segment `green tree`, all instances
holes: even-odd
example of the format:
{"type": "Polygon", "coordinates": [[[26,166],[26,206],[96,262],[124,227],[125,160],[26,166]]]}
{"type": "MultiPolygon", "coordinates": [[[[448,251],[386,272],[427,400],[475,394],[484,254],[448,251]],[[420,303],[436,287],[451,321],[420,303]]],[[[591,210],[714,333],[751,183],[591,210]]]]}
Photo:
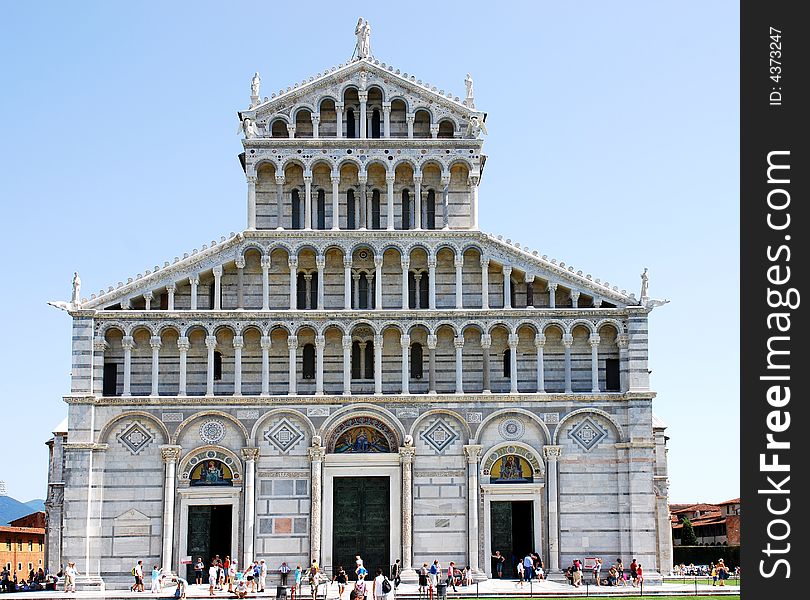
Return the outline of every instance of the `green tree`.
{"type": "Polygon", "coordinates": [[[681,539],[681,544],[687,546],[693,546],[698,544],[698,540],[693,527],[689,519],[684,517],[681,539]]]}

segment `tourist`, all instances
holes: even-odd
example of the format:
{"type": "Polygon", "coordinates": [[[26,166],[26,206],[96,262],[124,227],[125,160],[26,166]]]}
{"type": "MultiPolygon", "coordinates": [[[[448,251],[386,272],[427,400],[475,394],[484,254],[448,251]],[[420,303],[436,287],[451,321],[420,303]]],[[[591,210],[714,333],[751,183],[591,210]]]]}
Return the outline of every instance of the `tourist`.
{"type": "Polygon", "coordinates": [[[467,586],[471,586],[473,583],[473,577],[471,568],[468,564],[463,571],[463,575],[464,581],[463,585],[467,586]]]}
{"type": "Polygon", "coordinates": [[[215,561],[212,561],[211,565],[209,568],[209,595],[214,597],[215,593],[215,589],[218,585],[219,573],[219,569],[215,561]]]}
{"type": "Polygon", "coordinates": [[[174,593],[174,597],[177,599],[185,599],[188,585],[188,581],[178,576],[177,579],[177,587],[174,593]]]}
{"type": "Polygon", "coordinates": [[[316,600],[318,587],[319,583],[319,566],[317,560],[313,559],[308,572],[308,580],[311,588],[312,600],[316,600]]]}
{"type": "Polygon", "coordinates": [[[572,585],[575,587],[580,587],[582,582],[582,568],[581,563],[578,558],[573,560],[572,567],[572,585]]]}
{"type": "Polygon", "coordinates": [[[429,576],[430,586],[429,591],[431,600],[432,600],[434,592],[437,590],[438,581],[441,570],[441,566],[438,560],[435,559],[429,570],[429,576]]]}
{"type": "Polygon", "coordinates": [[[294,600],[296,593],[300,598],[301,592],[301,588],[303,576],[303,572],[301,566],[298,564],[294,572],[294,585],[292,589],[292,600],[294,600]]]}
{"type": "Polygon", "coordinates": [[[618,557],[616,560],[616,567],[618,574],[618,580],[622,583],[622,587],[627,585],[627,576],[624,571],[623,561],[618,557]]]}
{"type": "Polygon", "coordinates": [[[291,569],[286,562],[282,562],[282,564],[279,569],[280,577],[281,575],[281,579],[280,586],[286,586],[289,573],[291,569]]]}
{"type": "Polygon", "coordinates": [[[527,554],[523,559],[524,573],[526,581],[531,581],[533,574],[534,562],[531,554],[527,554]]]}
{"type": "Polygon", "coordinates": [[[355,573],[358,577],[362,574],[364,577],[368,575],[368,571],[365,569],[362,558],[358,555],[356,555],[356,566],[355,573]]]}
{"type": "Polygon", "coordinates": [[[382,572],[382,568],[376,568],[376,575],[373,582],[372,588],[373,596],[373,600],[386,600],[393,589],[391,583],[382,572]]]}
{"type": "Polygon", "coordinates": [[[642,586],[643,582],[643,573],[642,566],[639,562],[637,565],[636,572],[636,577],[634,580],[633,587],[635,587],[637,583],[638,585],[642,586]]]}
{"type": "Polygon", "coordinates": [[[340,600],[343,600],[343,596],[346,586],[348,582],[348,576],[343,566],[340,565],[337,573],[334,577],[333,580],[337,582],[338,586],[338,595],[340,600]]]}
{"type": "Polygon", "coordinates": [[[501,551],[496,550],[492,557],[495,567],[495,571],[497,578],[503,578],[503,565],[505,561],[505,557],[499,552],[501,551]]]}
{"type": "Polygon", "coordinates": [[[711,562],[710,565],[710,574],[712,578],[712,586],[716,586],[717,580],[717,569],[713,562],[711,562]]]}
{"type": "Polygon", "coordinates": [[[524,586],[525,568],[522,561],[518,562],[516,567],[518,579],[518,583],[515,585],[522,588],[524,586]]]}
{"type": "Polygon", "coordinates": [[[428,566],[426,562],[424,562],[418,573],[418,595],[420,599],[427,597],[429,582],[428,577],[429,573],[428,566]]]}
{"type": "Polygon", "coordinates": [[[65,592],[69,592],[76,593],[76,578],[79,573],[75,566],[75,562],[68,562],[68,565],[64,572],[65,578],[65,592]]]}
{"type": "Polygon", "coordinates": [[[456,587],[455,567],[455,563],[451,560],[447,571],[447,579],[446,583],[448,587],[452,585],[454,593],[458,591],[456,587]]]}
{"type": "Polygon", "coordinates": [[[264,559],[261,559],[259,566],[259,592],[264,592],[265,590],[266,580],[268,571],[266,563],[264,559]]]}
{"type": "Polygon", "coordinates": [[[366,595],[366,589],[365,574],[359,574],[353,590],[354,596],[351,600],[364,600],[366,595]]]}
{"type": "Polygon", "coordinates": [[[725,581],[729,576],[729,571],[724,562],[724,559],[720,558],[718,562],[717,569],[717,577],[719,581],[719,586],[725,586],[725,581]]]}
{"type": "Polygon", "coordinates": [[[611,566],[608,572],[608,579],[607,577],[608,586],[617,586],[618,582],[618,573],[615,565],[611,565],[611,566]]]}
{"type": "Polygon", "coordinates": [[[194,567],[195,573],[195,582],[197,585],[201,585],[203,581],[203,574],[205,567],[201,557],[198,557],[194,567]]]}
{"type": "Polygon", "coordinates": [[[157,565],[153,565],[153,568],[151,572],[151,582],[150,593],[156,594],[160,594],[161,590],[160,580],[161,576],[161,573],[157,565]]]}
{"type": "Polygon", "coordinates": [[[593,574],[596,586],[601,586],[601,579],[602,559],[597,557],[595,563],[593,567],[593,574]]]}
{"type": "Polygon", "coordinates": [[[229,591],[235,594],[236,598],[242,599],[246,598],[248,593],[247,584],[244,574],[237,572],[233,578],[229,578],[229,591]],[[234,585],[234,579],[236,579],[235,588],[234,585]]]}
{"type": "Polygon", "coordinates": [[[396,559],[395,563],[391,567],[391,579],[394,583],[394,588],[398,587],[401,581],[400,575],[401,571],[400,559],[396,559]]]}
{"type": "Polygon", "coordinates": [[[630,574],[630,578],[631,578],[633,582],[634,587],[637,582],[637,562],[635,558],[633,558],[629,567],[630,574]]]}
{"type": "Polygon", "coordinates": [[[134,577],[134,584],[130,587],[131,591],[138,592],[144,592],[143,581],[144,576],[143,565],[143,561],[139,560],[132,570],[132,574],[134,577]]]}

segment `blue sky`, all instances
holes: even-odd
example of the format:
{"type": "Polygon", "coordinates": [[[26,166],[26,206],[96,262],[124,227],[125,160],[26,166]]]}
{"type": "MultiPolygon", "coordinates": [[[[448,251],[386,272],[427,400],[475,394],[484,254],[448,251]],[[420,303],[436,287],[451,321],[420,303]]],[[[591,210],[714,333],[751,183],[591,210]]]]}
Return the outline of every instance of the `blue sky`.
{"type": "Polygon", "coordinates": [[[0,478],[20,501],[45,496],[49,431],[65,416],[70,364],[70,319],[45,301],[69,298],[72,273],[78,269],[87,295],[245,226],[245,181],[238,162],[237,109],[247,107],[252,72],[261,72],[263,96],[351,58],[354,26],[361,14],[372,24],[372,51],[377,58],[462,97],[466,72],[473,73],[477,107],[488,112],[487,163],[480,190],[481,228],[514,240],[638,294],[641,270],[649,267],[651,295],[672,300],[650,315],[650,347],[654,409],[668,425],[672,502],[719,501],[739,496],[739,9],[736,1],[593,2],[506,2],[490,5],[433,2],[387,3],[155,2],[3,3],[0,12],[0,198],[7,249],[0,303],[4,336],[0,349],[2,420],[0,478]]]}

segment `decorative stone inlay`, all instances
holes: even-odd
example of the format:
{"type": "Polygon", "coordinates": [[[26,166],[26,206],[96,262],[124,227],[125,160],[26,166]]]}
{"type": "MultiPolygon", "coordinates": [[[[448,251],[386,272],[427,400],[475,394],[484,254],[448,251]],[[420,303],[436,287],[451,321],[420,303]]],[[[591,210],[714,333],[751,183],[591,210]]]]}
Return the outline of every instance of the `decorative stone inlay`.
{"type": "Polygon", "coordinates": [[[559,421],[559,413],[555,412],[547,412],[542,414],[542,418],[545,423],[549,424],[558,423],[559,421]]]}
{"type": "Polygon", "coordinates": [[[268,430],[264,433],[264,439],[266,440],[281,453],[285,454],[304,438],[304,435],[289,419],[283,418],[268,430]]]}
{"type": "Polygon", "coordinates": [[[418,418],[419,414],[419,409],[413,408],[397,408],[395,413],[398,418],[410,419],[408,418],[418,418]]]}
{"type": "Polygon", "coordinates": [[[307,407],[307,411],[306,413],[308,417],[328,417],[330,414],[330,407],[307,407]]]}
{"type": "Polygon", "coordinates": [[[502,457],[508,455],[516,455],[525,459],[530,465],[533,471],[534,477],[542,476],[542,466],[534,454],[534,453],[527,449],[516,445],[504,445],[488,455],[482,466],[482,476],[489,476],[493,465],[502,457]]]}
{"type": "Polygon", "coordinates": [[[466,476],[466,471],[459,469],[451,469],[449,470],[414,470],[413,476],[417,478],[449,477],[462,477],[466,476]]]}
{"type": "Polygon", "coordinates": [[[137,455],[153,441],[154,437],[146,427],[137,422],[133,422],[119,434],[118,439],[124,446],[128,448],[133,455],[137,455]]]}
{"type": "Polygon", "coordinates": [[[441,453],[454,442],[459,438],[459,434],[449,425],[442,419],[437,419],[434,423],[421,433],[420,437],[438,453],[441,453]]]}
{"type": "Polygon", "coordinates": [[[466,412],[466,421],[469,423],[482,423],[482,412],[466,412]]]}
{"type": "Polygon", "coordinates": [[[237,410],[236,415],[237,419],[244,420],[256,420],[259,418],[260,414],[259,410],[245,409],[243,410],[237,410]]]}
{"type": "Polygon", "coordinates": [[[588,416],[581,421],[568,433],[568,437],[573,440],[586,451],[590,451],[592,449],[608,435],[606,430],[588,416]]]}
{"type": "Polygon", "coordinates": [[[262,471],[257,473],[257,476],[263,478],[299,479],[304,478],[308,478],[310,474],[309,470],[303,471],[284,471],[273,470],[269,471],[262,471]]]}
{"type": "Polygon", "coordinates": [[[210,444],[215,444],[220,441],[225,437],[226,431],[225,425],[219,420],[213,419],[205,422],[201,425],[199,431],[201,440],[205,443],[210,444]]]}
{"type": "Polygon", "coordinates": [[[500,424],[498,428],[502,438],[506,440],[517,440],[523,437],[525,430],[525,425],[521,420],[514,418],[505,418],[500,424]]]}
{"type": "Polygon", "coordinates": [[[182,422],[184,418],[183,413],[177,412],[165,412],[161,414],[161,420],[166,423],[173,422],[171,423],[178,422],[182,422]]]}

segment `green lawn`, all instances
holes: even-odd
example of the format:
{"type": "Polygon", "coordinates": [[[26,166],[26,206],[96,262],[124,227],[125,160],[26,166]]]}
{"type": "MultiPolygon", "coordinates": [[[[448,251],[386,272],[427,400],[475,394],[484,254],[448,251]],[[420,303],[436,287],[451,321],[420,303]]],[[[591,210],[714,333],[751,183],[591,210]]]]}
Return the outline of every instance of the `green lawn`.
{"type": "MultiPolygon", "coordinates": [[[[695,578],[693,577],[680,578],[676,577],[671,578],[666,576],[664,579],[664,583],[682,584],[694,584],[695,578]]],[[[740,577],[733,577],[725,581],[725,586],[740,587],[740,577]]],[[[700,585],[712,585],[712,578],[704,576],[697,578],[697,583],[700,585]]]]}
{"type": "MultiPolygon", "coordinates": [[[[716,600],[721,599],[740,600],[740,596],[736,594],[732,595],[723,595],[719,596],[713,595],[684,595],[682,594],[673,596],[669,595],[646,594],[642,597],[649,598],[653,598],[657,600],[681,600],[685,598],[692,600],[716,600]]],[[[502,597],[492,598],[482,596],[480,600],[526,600],[530,596],[514,597],[502,597]]],[[[597,596],[591,595],[592,596],[553,596],[556,598],[564,598],[567,600],[589,600],[597,596]]],[[[625,596],[612,594],[609,596],[598,596],[599,597],[633,598],[640,597],[638,594],[625,596]]],[[[538,594],[534,598],[550,597],[545,594],[542,595],[538,594]]]]}

